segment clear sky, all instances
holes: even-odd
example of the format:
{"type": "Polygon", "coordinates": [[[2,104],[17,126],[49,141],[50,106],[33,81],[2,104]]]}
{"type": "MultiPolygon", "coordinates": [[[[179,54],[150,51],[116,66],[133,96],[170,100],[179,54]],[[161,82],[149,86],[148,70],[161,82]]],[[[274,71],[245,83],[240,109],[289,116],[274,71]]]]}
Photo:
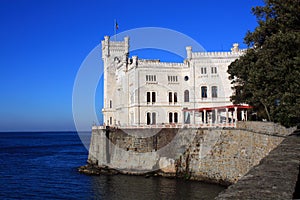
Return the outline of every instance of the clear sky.
{"type": "MultiPolygon", "coordinates": [[[[247,30],[253,30],[257,25],[255,17],[251,13],[251,7],[263,4],[262,0],[193,0],[189,1],[163,0],[152,0],[146,1],[138,0],[16,0],[0,0],[0,46],[0,131],[20,131],[75,130],[72,113],[72,91],[77,72],[81,64],[90,51],[97,46],[104,36],[114,34],[114,19],[117,19],[119,26],[119,32],[141,27],[160,27],[172,29],[188,35],[197,41],[208,51],[230,50],[232,43],[239,42],[243,48],[243,39],[247,30]]],[[[101,105],[102,94],[96,96],[97,106],[101,105]]],[[[100,116],[101,107],[98,112],[100,116]]]]}

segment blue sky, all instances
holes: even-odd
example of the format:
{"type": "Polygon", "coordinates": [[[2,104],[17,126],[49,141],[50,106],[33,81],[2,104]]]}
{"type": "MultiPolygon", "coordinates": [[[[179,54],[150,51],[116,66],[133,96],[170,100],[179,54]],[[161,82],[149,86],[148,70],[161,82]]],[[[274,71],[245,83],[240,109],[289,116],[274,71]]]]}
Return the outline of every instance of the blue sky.
{"type": "MultiPolygon", "coordinates": [[[[20,131],[75,130],[72,112],[72,91],[77,72],[82,62],[92,49],[97,46],[104,36],[114,34],[114,19],[117,19],[119,26],[119,32],[141,27],[160,27],[172,29],[188,35],[197,41],[208,51],[229,50],[234,42],[240,43],[242,47],[247,47],[243,44],[243,39],[247,30],[253,30],[257,24],[255,18],[250,11],[253,6],[262,5],[262,0],[230,0],[226,1],[218,0],[167,1],[159,0],[146,1],[118,0],[111,1],[93,0],[0,0],[0,23],[1,27],[0,36],[0,90],[1,94],[0,103],[0,131],[20,131]]],[[[96,98],[96,106],[101,107],[102,94],[98,92],[96,98]]],[[[100,107],[97,113],[100,117],[100,107]]],[[[159,54],[152,54],[158,58],[159,54]]]]}

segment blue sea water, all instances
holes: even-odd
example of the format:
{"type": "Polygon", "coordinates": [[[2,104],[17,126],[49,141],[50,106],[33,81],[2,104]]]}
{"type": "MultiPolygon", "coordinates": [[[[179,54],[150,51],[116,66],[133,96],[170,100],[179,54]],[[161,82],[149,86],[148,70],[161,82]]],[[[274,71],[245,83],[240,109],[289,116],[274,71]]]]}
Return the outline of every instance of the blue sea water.
{"type": "Polygon", "coordinates": [[[147,178],[140,176],[113,175],[89,176],[77,172],[78,167],[86,164],[88,152],[82,144],[76,132],[47,132],[21,133],[11,132],[9,133],[0,133],[0,199],[123,199],[154,199],[212,199],[225,188],[224,187],[192,181],[188,181],[158,177],[147,178]]]}

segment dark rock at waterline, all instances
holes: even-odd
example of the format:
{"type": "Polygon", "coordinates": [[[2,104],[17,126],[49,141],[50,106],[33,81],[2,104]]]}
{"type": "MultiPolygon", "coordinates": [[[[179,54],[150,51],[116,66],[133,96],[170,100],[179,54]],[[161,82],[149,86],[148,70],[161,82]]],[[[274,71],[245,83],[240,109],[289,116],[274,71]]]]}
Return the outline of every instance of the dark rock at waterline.
{"type": "Polygon", "coordinates": [[[81,173],[89,175],[99,175],[103,174],[110,175],[115,175],[121,173],[118,170],[110,168],[107,166],[100,166],[91,164],[87,164],[87,165],[79,167],[78,170],[81,173]]]}
{"type": "Polygon", "coordinates": [[[116,175],[118,174],[129,175],[144,176],[145,178],[156,177],[162,177],[174,179],[194,180],[199,181],[206,183],[216,184],[224,186],[228,186],[232,183],[229,182],[223,181],[218,181],[210,179],[208,179],[204,177],[192,177],[181,174],[163,172],[162,170],[148,171],[142,171],[144,170],[139,171],[135,170],[131,171],[127,169],[114,169],[104,165],[103,166],[99,166],[96,164],[88,163],[87,165],[79,167],[78,170],[80,173],[93,176],[106,175],[116,175]]]}

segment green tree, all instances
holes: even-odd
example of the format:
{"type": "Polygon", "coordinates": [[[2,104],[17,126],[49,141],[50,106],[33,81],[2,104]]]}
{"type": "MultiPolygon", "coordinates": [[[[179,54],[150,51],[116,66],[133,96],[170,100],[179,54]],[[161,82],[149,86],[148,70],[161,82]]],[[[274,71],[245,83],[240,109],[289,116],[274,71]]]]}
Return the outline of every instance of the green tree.
{"type": "Polygon", "coordinates": [[[252,8],[253,14],[257,17],[258,25],[253,32],[248,31],[244,39],[245,42],[249,47],[245,54],[235,61],[228,67],[229,79],[232,81],[235,92],[231,99],[235,104],[246,103],[252,106],[257,113],[258,117],[268,119],[269,121],[278,122],[287,127],[296,125],[300,123],[300,0],[265,0],[265,5],[252,8]]]}

